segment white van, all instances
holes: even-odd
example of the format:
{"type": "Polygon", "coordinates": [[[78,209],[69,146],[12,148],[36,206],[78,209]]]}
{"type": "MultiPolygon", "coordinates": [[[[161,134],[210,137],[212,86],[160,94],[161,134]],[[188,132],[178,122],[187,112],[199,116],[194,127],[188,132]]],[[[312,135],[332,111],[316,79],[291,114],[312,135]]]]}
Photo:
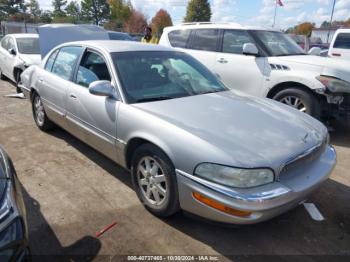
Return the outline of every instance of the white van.
{"type": "Polygon", "coordinates": [[[174,47],[193,56],[218,75],[224,84],[228,87],[242,91],[250,95],[272,98],[318,118],[323,117],[350,115],[350,61],[334,59],[306,54],[288,35],[276,30],[269,30],[242,26],[238,24],[226,23],[193,23],[165,28],[159,44],[174,47]]]}
{"type": "Polygon", "coordinates": [[[348,29],[338,29],[335,34],[331,43],[330,48],[328,52],[328,56],[334,58],[338,58],[343,59],[350,60],[350,28],[348,29]]]}

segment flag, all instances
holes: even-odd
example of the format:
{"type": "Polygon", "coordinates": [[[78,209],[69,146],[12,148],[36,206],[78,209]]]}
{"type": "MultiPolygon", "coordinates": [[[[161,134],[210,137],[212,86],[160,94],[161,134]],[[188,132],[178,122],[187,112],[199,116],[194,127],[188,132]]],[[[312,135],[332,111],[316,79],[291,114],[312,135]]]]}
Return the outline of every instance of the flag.
{"type": "Polygon", "coordinates": [[[284,6],[282,2],[282,0],[276,0],[277,4],[282,7],[283,6],[284,6]]]}

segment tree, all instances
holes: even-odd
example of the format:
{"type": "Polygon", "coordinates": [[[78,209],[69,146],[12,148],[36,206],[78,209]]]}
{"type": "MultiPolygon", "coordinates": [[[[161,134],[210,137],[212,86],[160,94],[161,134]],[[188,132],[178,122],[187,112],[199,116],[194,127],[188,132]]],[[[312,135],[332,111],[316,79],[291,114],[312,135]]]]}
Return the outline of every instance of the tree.
{"type": "Polygon", "coordinates": [[[110,14],[111,22],[116,26],[114,27],[119,28],[123,27],[124,23],[129,19],[133,11],[133,7],[130,1],[130,0],[126,2],[123,0],[109,0],[110,11],[111,15],[110,14]]]}
{"type": "Polygon", "coordinates": [[[72,23],[75,23],[80,20],[81,13],[80,12],[80,8],[79,4],[75,1],[74,0],[70,2],[65,9],[67,15],[70,19],[72,23]]]}
{"type": "Polygon", "coordinates": [[[307,22],[303,22],[305,23],[302,23],[296,26],[295,33],[299,35],[302,35],[311,36],[312,31],[315,27],[315,24],[313,23],[307,22]]]}
{"type": "Polygon", "coordinates": [[[41,12],[42,12],[40,8],[39,4],[37,0],[30,0],[26,5],[28,13],[34,17],[34,19],[35,19],[40,16],[41,12]]]}
{"type": "Polygon", "coordinates": [[[346,23],[346,26],[350,26],[350,19],[349,17],[347,21],[346,19],[345,25],[346,23]]]}
{"type": "Polygon", "coordinates": [[[321,24],[320,28],[327,28],[331,27],[331,23],[327,21],[325,21],[321,24]]]}
{"type": "Polygon", "coordinates": [[[138,11],[134,10],[133,10],[129,18],[124,24],[123,29],[125,32],[132,33],[142,33],[144,29],[147,25],[147,20],[144,15],[144,14],[138,11]]]}
{"type": "Polygon", "coordinates": [[[109,14],[109,6],[106,0],[82,0],[81,5],[81,11],[82,17],[88,21],[92,21],[97,25],[99,25],[103,20],[108,18],[109,14]]]}
{"type": "Polygon", "coordinates": [[[63,8],[67,4],[67,0],[53,0],[52,4],[53,8],[53,16],[56,17],[61,17],[66,15],[63,8]]]}
{"type": "Polygon", "coordinates": [[[2,20],[8,18],[8,16],[17,14],[22,12],[26,9],[25,8],[24,0],[0,0],[0,19],[2,20]]]}
{"type": "Polygon", "coordinates": [[[160,9],[152,19],[151,24],[152,29],[155,34],[159,37],[162,35],[164,27],[171,26],[173,25],[171,17],[167,11],[163,9],[160,9]]]}
{"type": "Polygon", "coordinates": [[[184,19],[185,22],[206,22],[210,21],[212,13],[211,11],[210,4],[208,0],[190,0],[188,3],[187,8],[186,15],[184,19]]]}
{"type": "Polygon", "coordinates": [[[47,10],[43,11],[42,10],[40,17],[40,22],[45,23],[51,23],[52,21],[52,12],[51,12],[47,10]]]}

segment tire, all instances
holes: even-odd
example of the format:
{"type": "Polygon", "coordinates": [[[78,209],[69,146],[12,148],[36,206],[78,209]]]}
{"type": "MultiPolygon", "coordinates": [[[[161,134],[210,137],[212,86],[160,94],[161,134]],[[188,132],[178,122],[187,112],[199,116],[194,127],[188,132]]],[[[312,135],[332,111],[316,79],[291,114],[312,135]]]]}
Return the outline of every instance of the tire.
{"type": "Polygon", "coordinates": [[[5,80],[6,78],[4,74],[2,72],[0,68],[0,80],[5,80]]]}
{"type": "Polygon", "coordinates": [[[320,119],[321,115],[321,108],[320,103],[316,96],[310,92],[299,88],[295,88],[291,87],[292,88],[287,88],[277,93],[273,98],[273,99],[290,106],[300,111],[308,114],[318,119],[320,119]]]}
{"type": "Polygon", "coordinates": [[[180,209],[175,170],[174,166],[164,152],[157,147],[151,144],[142,144],[135,152],[133,156],[131,166],[132,180],[134,189],[142,204],[153,214],[159,217],[168,217],[178,212],[180,209]],[[147,168],[147,161],[149,161],[149,164],[147,168]]]}
{"type": "Polygon", "coordinates": [[[22,93],[21,87],[20,89],[18,85],[20,84],[20,76],[22,72],[21,70],[17,70],[15,74],[15,79],[16,89],[17,93],[22,93]]]}
{"type": "Polygon", "coordinates": [[[54,128],[55,125],[54,124],[47,116],[40,97],[38,94],[34,93],[32,99],[32,109],[33,117],[38,128],[43,131],[48,131],[54,128]]]}

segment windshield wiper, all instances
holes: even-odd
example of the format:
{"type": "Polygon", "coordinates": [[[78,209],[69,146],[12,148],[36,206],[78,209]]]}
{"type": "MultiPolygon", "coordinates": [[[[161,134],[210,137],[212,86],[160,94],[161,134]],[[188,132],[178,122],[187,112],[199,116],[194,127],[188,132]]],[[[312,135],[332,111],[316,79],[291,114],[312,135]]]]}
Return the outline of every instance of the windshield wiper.
{"type": "Polygon", "coordinates": [[[136,103],[148,102],[157,101],[168,100],[173,99],[173,97],[161,96],[160,97],[156,97],[144,98],[136,100],[136,103]]]}
{"type": "Polygon", "coordinates": [[[293,56],[306,55],[306,53],[296,53],[292,54],[282,54],[276,55],[276,57],[285,56],[293,56]]]}
{"type": "Polygon", "coordinates": [[[220,90],[210,90],[212,91],[201,92],[203,93],[198,93],[198,95],[201,95],[215,93],[222,91],[220,90]]]}

